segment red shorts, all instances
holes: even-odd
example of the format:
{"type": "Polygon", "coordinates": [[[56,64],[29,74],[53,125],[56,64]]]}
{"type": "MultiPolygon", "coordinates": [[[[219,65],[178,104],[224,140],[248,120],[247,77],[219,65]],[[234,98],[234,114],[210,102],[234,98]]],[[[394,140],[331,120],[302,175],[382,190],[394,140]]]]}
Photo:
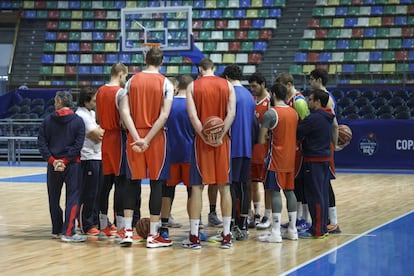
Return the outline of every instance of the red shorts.
{"type": "Polygon", "coordinates": [[[266,170],[264,164],[253,164],[252,162],[251,167],[251,169],[250,178],[252,182],[263,182],[265,176],[266,170]]]}
{"type": "Polygon", "coordinates": [[[172,163],[170,167],[170,177],[167,181],[167,186],[175,186],[182,182],[182,183],[188,187],[190,186],[190,163],[172,163]]]}

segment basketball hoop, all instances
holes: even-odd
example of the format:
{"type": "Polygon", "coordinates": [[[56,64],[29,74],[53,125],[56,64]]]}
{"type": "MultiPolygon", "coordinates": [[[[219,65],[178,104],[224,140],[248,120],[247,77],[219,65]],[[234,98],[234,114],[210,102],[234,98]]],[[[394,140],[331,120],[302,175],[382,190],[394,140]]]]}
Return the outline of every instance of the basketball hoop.
{"type": "Polygon", "coordinates": [[[144,56],[145,58],[145,56],[150,49],[153,48],[160,48],[161,44],[159,43],[141,43],[142,49],[144,56]]]}

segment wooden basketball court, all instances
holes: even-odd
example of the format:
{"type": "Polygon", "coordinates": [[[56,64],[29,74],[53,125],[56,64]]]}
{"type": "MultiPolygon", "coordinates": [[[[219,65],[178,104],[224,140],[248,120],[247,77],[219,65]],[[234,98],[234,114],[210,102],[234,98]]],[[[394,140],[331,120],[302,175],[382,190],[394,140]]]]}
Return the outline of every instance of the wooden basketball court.
{"type": "MultiPolygon", "coordinates": [[[[184,224],[182,228],[170,229],[170,234],[175,244],[170,248],[150,249],[145,248],[145,243],[134,244],[131,248],[122,248],[114,241],[101,242],[91,238],[85,243],[79,244],[64,243],[50,238],[51,228],[47,199],[46,184],[35,179],[46,172],[45,166],[22,166],[0,166],[0,245],[1,251],[0,266],[2,275],[61,275],[65,274],[88,275],[102,274],[109,275],[176,275],[184,273],[188,275],[277,275],[290,270],[336,247],[373,228],[414,209],[413,201],[414,195],[414,174],[392,173],[378,173],[338,172],[337,179],[333,183],[337,201],[338,219],[342,233],[330,236],[323,240],[305,240],[293,241],[285,240],[280,244],[262,243],[254,239],[264,231],[250,230],[249,240],[235,242],[230,250],[220,249],[218,243],[204,242],[201,251],[181,248],[181,241],[187,237],[189,225],[185,209],[187,196],[184,186],[177,187],[173,210],[173,217],[184,224]]],[[[148,201],[149,185],[142,185],[142,215],[148,217],[148,201]]],[[[208,202],[205,189],[203,202],[203,222],[207,225],[208,202]]],[[[204,228],[206,235],[214,235],[219,228],[204,228]]],[[[284,206],[283,222],[287,220],[285,205],[284,206]]]]}

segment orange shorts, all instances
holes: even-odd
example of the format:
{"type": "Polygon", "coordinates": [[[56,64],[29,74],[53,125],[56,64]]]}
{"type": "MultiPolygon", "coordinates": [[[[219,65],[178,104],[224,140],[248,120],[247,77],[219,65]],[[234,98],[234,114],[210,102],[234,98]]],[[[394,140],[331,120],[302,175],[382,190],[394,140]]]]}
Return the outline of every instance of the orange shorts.
{"type": "Polygon", "coordinates": [[[252,162],[251,167],[251,171],[250,176],[251,182],[263,182],[265,175],[266,172],[264,164],[253,164],[252,162]]]}
{"type": "Polygon", "coordinates": [[[294,184],[294,172],[280,172],[268,171],[266,175],[265,185],[265,189],[274,190],[294,190],[295,185],[294,184]]]}
{"type": "Polygon", "coordinates": [[[185,186],[189,187],[190,185],[190,163],[172,163],[170,167],[170,177],[167,181],[167,186],[175,186],[182,182],[185,186]]]}

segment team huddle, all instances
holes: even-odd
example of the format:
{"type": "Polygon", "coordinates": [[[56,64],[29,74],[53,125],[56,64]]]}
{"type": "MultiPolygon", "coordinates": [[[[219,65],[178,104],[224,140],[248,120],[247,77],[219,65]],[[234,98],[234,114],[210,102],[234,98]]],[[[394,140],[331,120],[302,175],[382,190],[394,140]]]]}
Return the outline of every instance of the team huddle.
{"type": "Polygon", "coordinates": [[[257,237],[259,241],[280,243],[284,239],[297,240],[301,238],[324,238],[330,233],[339,233],[334,195],[330,180],[335,178],[333,154],[337,148],[338,126],[334,111],[334,99],[326,89],[327,72],[317,69],[311,72],[309,80],[312,89],[307,99],[295,89],[292,75],[281,73],[268,91],[264,77],[255,72],[249,79],[250,90],[241,85],[242,73],[237,65],[228,65],[221,76],[214,75],[214,63],[209,59],[202,59],[198,65],[199,78],[183,75],[174,83],[159,72],[163,59],[163,51],[152,47],[145,56],[146,69],[134,75],[127,81],[128,68],[120,62],[112,66],[110,82],[96,90],[88,88],[81,89],[76,114],[72,109],[73,101],[71,93],[60,91],[55,96],[55,112],[45,118],[39,130],[38,142],[40,154],[47,162],[47,184],[53,237],[66,242],[83,242],[90,234],[102,240],[114,237],[123,248],[145,238],[147,248],[167,247],[173,244],[168,229],[171,224],[171,206],[174,199],[176,185],[183,183],[187,189],[187,210],[190,226],[188,237],[180,243],[186,248],[199,249],[206,236],[201,232],[202,195],[204,186],[215,187],[219,192],[222,220],[219,224],[223,228],[217,238],[222,249],[230,249],[235,240],[248,240],[250,228],[269,231],[257,237]],[[142,179],[149,179],[149,224],[144,234],[140,211],[141,205],[141,183],[142,179]],[[112,224],[108,218],[108,198],[113,185],[115,220],[112,224]],[[282,205],[281,190],[285,194],[289,221],[284,225],[281,221],[282,205]],[[261,217],[259,182],[264,184],[265,213],[261,217]],[[66,204],[64,214],[59,204],[63,182],[66,186],[66,204]],[[76,222],[79,227],[82,235],[76,234],[76,222]]]}

